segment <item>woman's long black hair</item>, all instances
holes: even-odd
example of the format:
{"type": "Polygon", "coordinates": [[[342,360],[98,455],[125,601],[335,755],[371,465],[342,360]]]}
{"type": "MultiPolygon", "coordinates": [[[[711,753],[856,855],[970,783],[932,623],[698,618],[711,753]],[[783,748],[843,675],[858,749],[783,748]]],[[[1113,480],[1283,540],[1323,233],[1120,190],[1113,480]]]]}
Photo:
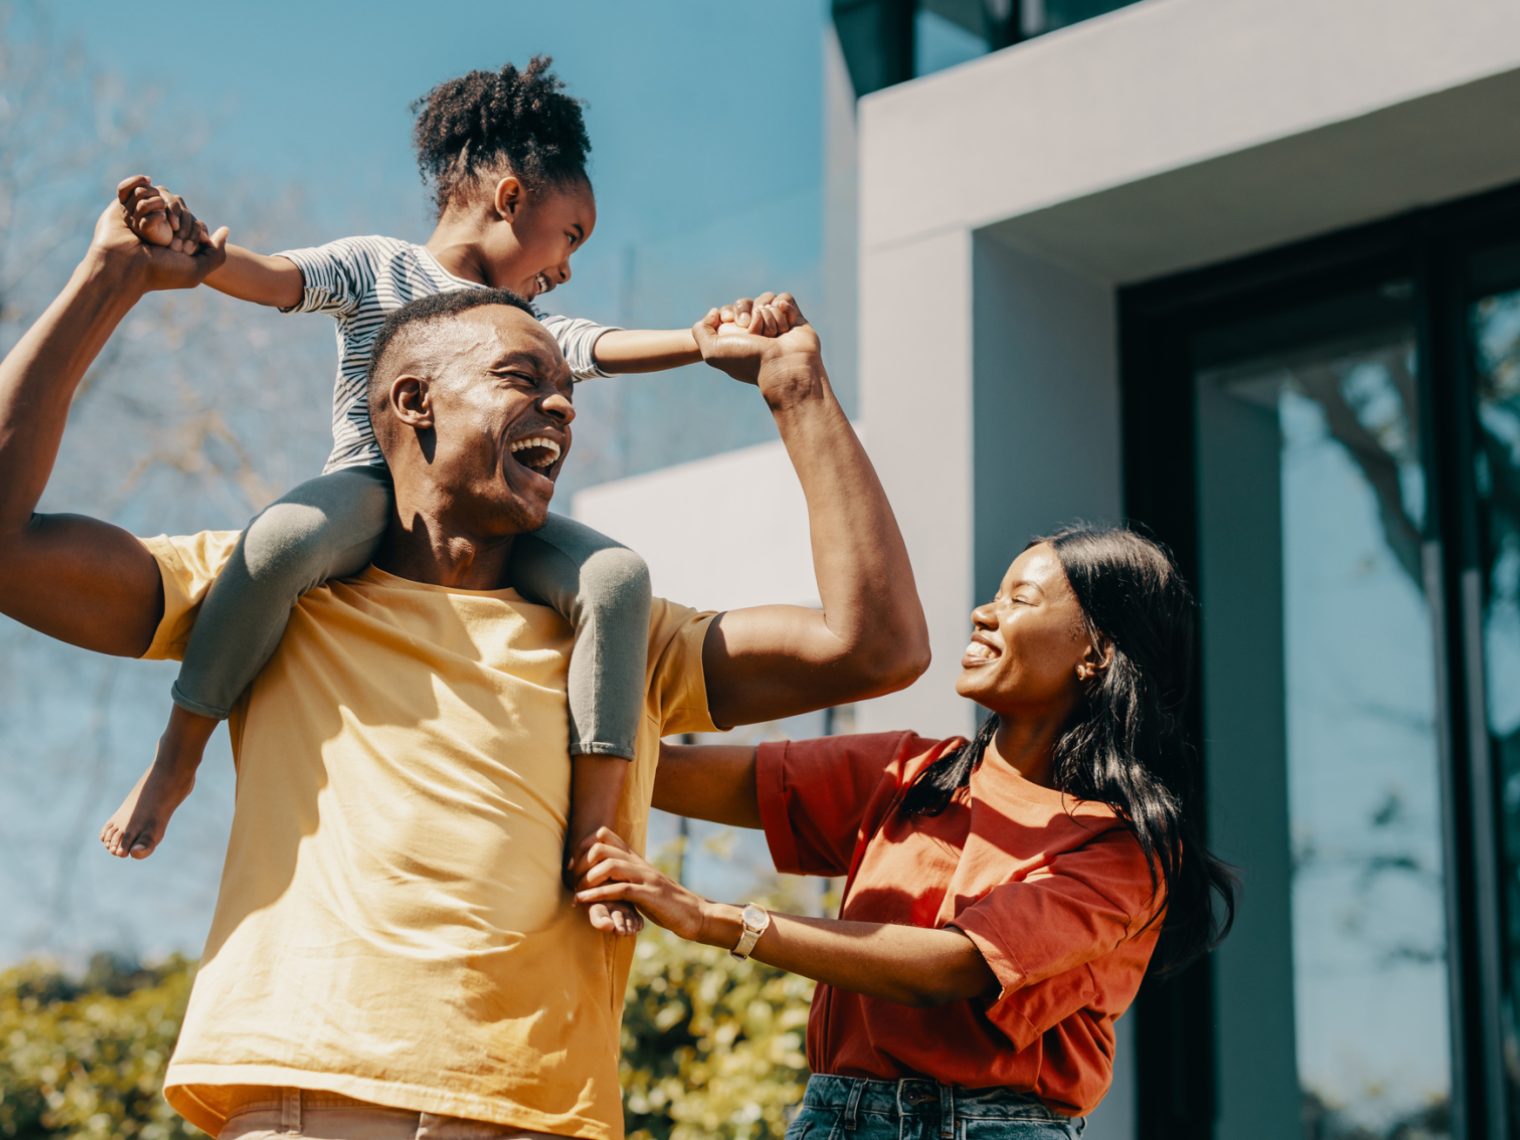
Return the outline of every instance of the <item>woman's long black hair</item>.
{"type": "MultiPolygon", "coordinates": [[[[1052,774],[1056,788],[1073,797],[1110,805],[1137,839],[1151,866],[1153,886],[1164,886],[1166,917],[1156,957],[1160,973],[1175,970],[1212,948],[1227,933],[1234,919],[1235,879],[1231,869],[1208,851],[1202,829],[1197,755],[1187,739],[1185,725],[1195,637],[1195,601],[1166,550],[1131,529],[1076,526],[1031,541],[1054,549],[1083,613],[1094,644],[1112,646],[1112,663],[1086,683],[1080,706],[1054,747],[1052,774]]],[[[988,717],[971,742],[927,768],[905,795],[900,811],[909,816],[938,814],[968,781],[999,727],[996,714],[988,717]]]]}

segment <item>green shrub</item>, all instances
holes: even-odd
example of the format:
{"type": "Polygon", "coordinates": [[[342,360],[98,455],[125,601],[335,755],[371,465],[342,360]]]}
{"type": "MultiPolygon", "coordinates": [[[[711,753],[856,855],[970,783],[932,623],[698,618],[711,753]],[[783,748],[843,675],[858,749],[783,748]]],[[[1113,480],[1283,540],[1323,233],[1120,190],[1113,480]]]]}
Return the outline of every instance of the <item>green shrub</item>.
{"type": "Polygon", "coordinates": [[[178,1119],[161,1096],[162,1076],[178,1032],[193,973],[192,965],[178,956],[150,970],[100,954],[78,980],[48,965],[28,964],[0,974],[0,1137],[26,1139],[65,1136],[86,1140],[173,1140],[202,1135],[178,1119]]]}
{"type": "Polygon", "coordinates": [[[790,1110],[801,1102],[806,1076],[804,1044],[812,982],[753,961],[739,963],[724,951],[684,942],[657,929],[639,936],[623,1024],[623,1087],[629,1140],[753,1140],[782,1136],[790,1110]]]}
{"type": "MultiPolygon", "coordinates": [[[[739,963],[722,951],[686,943],[653,928],[638,940],[623,1029],[625,1103],[630,1140],[756,1140],[783,1135],[788,1110],[800,1101],[805,1080],[804,1037],[812,983],[755,962],[739,963]]],[[[175,1115],[161,1096],[163,1074],[177,1035],[193,975],[193,964],[177,956],[152,969],[101,955],[78,977],[36,962],[0,974],[0,1138],[15,1140],[68,1137],[72,1140],[176,1140],[203,1135],[175,1115]]]]}

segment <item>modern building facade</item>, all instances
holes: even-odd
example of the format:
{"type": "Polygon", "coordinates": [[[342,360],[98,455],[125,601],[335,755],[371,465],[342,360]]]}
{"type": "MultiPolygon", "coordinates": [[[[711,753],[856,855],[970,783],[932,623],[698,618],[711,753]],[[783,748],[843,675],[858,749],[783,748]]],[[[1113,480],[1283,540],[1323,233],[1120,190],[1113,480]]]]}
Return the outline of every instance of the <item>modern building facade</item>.
{"type": "Polygon", "coordinates": [[[951,690],[972,604],[988,596],[1025,540],[1069,519],[1136,519],[1173,546],[1200,595],[1203,615],[1197,727],[1207,771],[1210,836],[1245,879],[1237,931],[1206,965],[1146,991],[1120,1048],[1120,1083],[1088,1135],[1179,1138],[1509,1137],[1520,1131],[1520,1045],[1515,1014],[1520,967],[1520,7],[1506,0],[1150,0],[1135,4],[835,0],[840,59],[855,91],[860,411],[913,554],[935,641],[932,675],[909,692],[860,710],[863,725],[965,731],[972,716],[951,690]]]}
{"type": "MultiPolygon", "coordinates": [[[[1114,1090],[1090,1123],[1086,1140],[1520,1140],[1520,175],[1520,4],[1497,0],[835,0],[828,40],[822,289],[828,312],[858,314],[855,344],[828,343],[830,365],[851,379],[869,446],[907,536],[935,645],[931,674],[910,690],[854,709],[857,728],[967,732],[976,714],[952,689],[970,613],[1029,538],[1070,520],[1135,520],[1172,546],[1203,604],[1195,727],[1205,765],[1210,841],[1240,869],[1244,888],[1235,933],[1206,963],[1147,989],[1121,1026],[1114,1090]]],[[[743,511],[771,528],[701,545],[701,577],[807,599],[808,579],[772,577],[806,560],[797,508],[762,496],[743,511]]],[[[669,475],[697,496],[793,493],[779,448],[767,444],[733,459],[706,460],[669,475]]],[[[589,493],[584,506],[632,527],[633,488],[589,493]]],[[[648,550],[682,551],[679,535],[623,535],[648,550]]],[[[675,566],[656,569],[656,588],[701,589],[675,566]]]]}

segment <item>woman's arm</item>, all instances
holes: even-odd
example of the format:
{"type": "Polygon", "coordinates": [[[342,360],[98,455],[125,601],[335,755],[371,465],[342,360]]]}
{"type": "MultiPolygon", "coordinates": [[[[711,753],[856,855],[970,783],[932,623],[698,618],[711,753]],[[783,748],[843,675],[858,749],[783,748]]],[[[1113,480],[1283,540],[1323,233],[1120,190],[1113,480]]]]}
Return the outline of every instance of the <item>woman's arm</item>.
{"type": "Polygon", "coordinates": [[[757,829],[762,826],[756,784],[756,748],[749,746],[693,746],[662,743],[653,794],[653,805],[662,811],[730,826],[757,829]]]}
{"type": "MultiPolygon", "coordinates": [[[[994,973],[972,941],[958,930],[772,915],[770,925],[755,945],[751,958],[843,989],[915,1006],[934,1006],[981,996],[994,996],[1000,988],[994,973]]],[[[613,833],[603,828],[586,857],[591,866],[577,885],[576,902],[630,901],[649,919],[688,940],[732,950],[743,934],[742,907],[706,900],[668,878],[636,854],[613,833]]]]}

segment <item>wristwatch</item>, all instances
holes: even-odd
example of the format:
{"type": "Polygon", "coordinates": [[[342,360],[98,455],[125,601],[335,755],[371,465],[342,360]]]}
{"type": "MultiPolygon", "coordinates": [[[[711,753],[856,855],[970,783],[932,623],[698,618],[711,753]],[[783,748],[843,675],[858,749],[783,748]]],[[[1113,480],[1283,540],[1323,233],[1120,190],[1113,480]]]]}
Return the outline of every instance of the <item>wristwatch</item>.
{"type": "Polygon", "coordinates": [[[743,907],[741,915],[743,931],[736,945],[730,953],[733,958],[743,961],[748,959],[759,939],[770,926],[771,916],[766,909],[754,903],[748,903],[743,907]]]}

